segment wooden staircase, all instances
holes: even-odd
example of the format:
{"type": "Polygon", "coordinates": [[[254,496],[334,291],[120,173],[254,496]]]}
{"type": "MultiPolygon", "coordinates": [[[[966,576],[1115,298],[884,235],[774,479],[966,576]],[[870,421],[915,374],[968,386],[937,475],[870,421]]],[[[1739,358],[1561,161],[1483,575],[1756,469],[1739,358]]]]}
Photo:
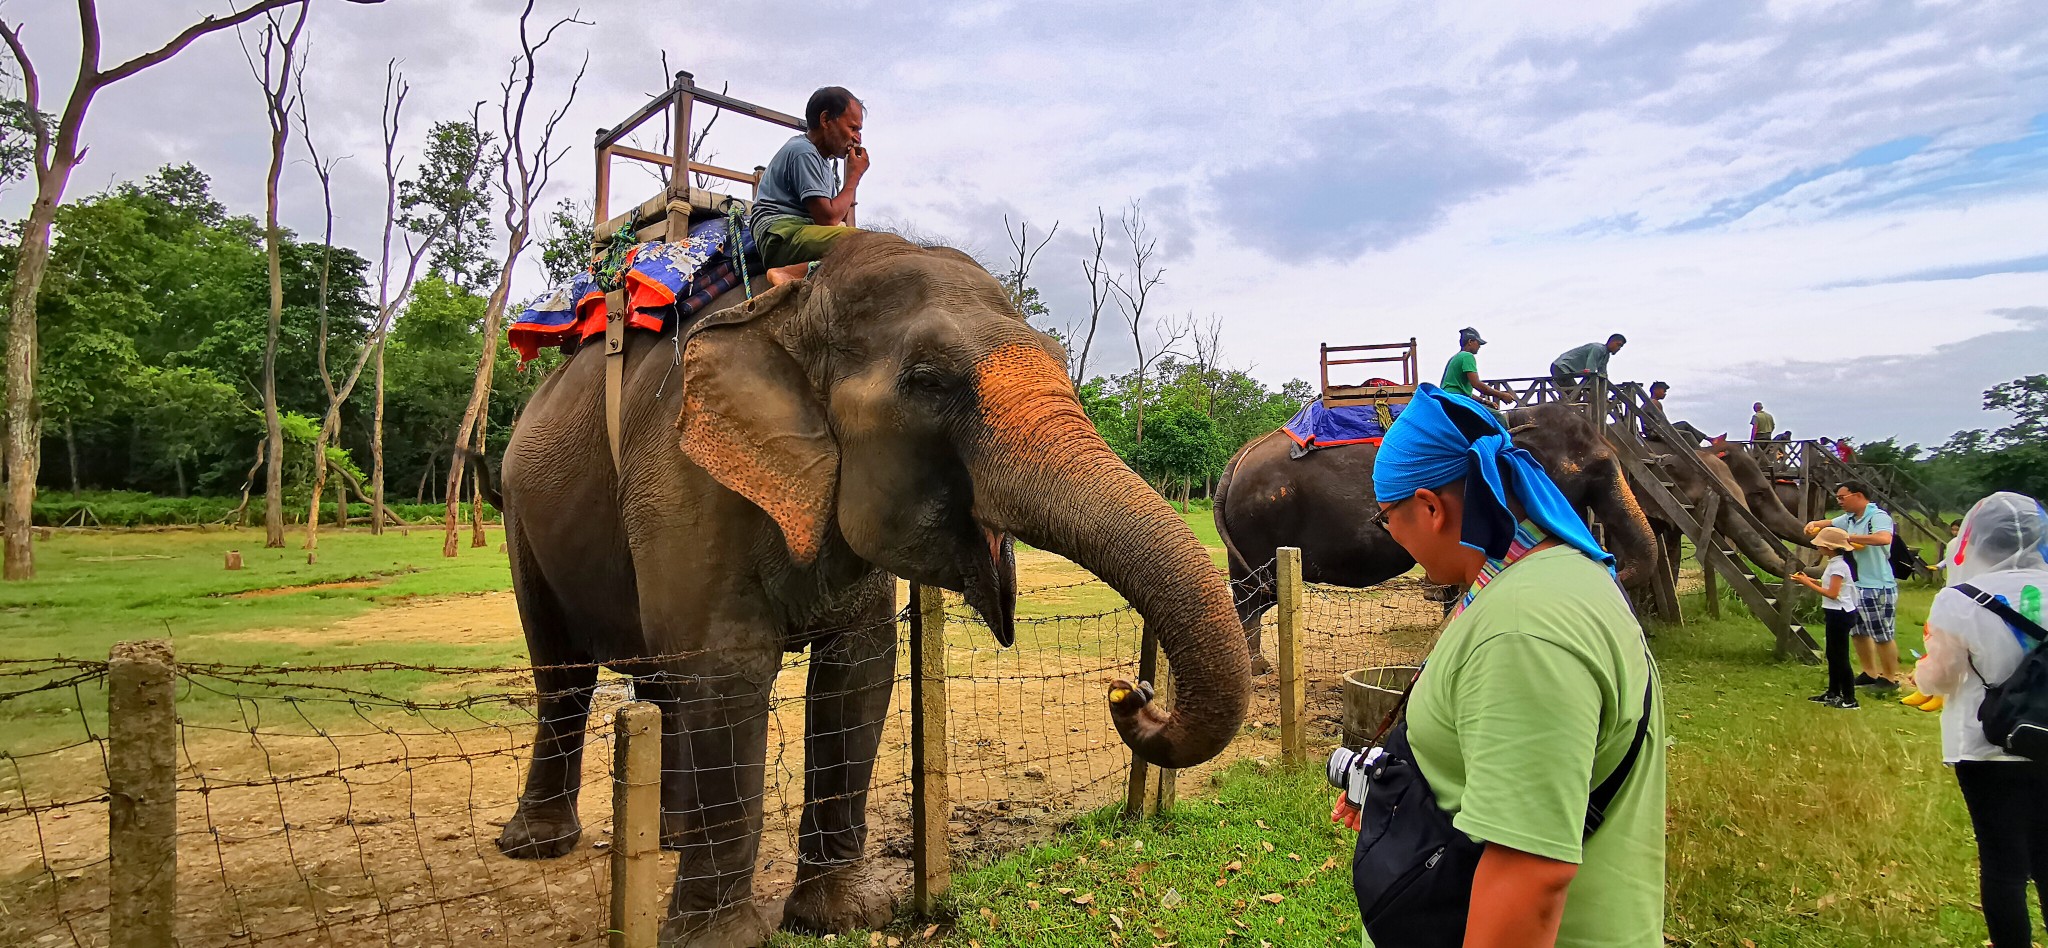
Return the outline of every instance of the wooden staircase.
{"type": "MultiPolygon", "coordinates": [[[[1753,570],[1715,526],[1722,514],[1730,510],[1786,560],[1793,560],[1784,546],[1717,477],[1713,477],[1695,451],[1684,449],[1689,442],[1661,414],[1647,410],[1648,393],[1633,383],[1610,386],[1603,380],[1570,392],[1561,392],[1549,377],[1489,383],[1515,391],[1526,405],[1558,400],[1578,405],[1588,412],[1641,494],[1693,544],[1706,579],[1709,614],[1719,617],[1719,583],[1725,583],[1775,637],[1777,654],[1810,663],[1818,662],[1817,645],[1807,629],[1794,617],[1790,578],[1774,584],[1753,570]],[[1694,466],[1696,475],[1714,488],[1698,505],[1688,504],[1656,462],[1667,455],[1677,464],[1694,466]],[[1663,443],[1652,446],[1641,436],[1646,430],[1663,443]]],[[[1660,589],[1660,599],[1670,593],[1660,589]]]]}

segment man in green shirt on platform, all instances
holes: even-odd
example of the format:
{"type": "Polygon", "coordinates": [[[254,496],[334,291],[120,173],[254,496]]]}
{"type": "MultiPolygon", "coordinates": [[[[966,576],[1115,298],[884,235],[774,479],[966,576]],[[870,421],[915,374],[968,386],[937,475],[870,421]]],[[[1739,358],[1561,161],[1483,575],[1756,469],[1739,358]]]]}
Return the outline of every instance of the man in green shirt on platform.
{"type": "Polygon", "coordinates": [[[1486,397],[1501,405],[1512,404],[1517,400],[1512,393],[1491,386],[1482,381],[1477,369],[1476,353],[1486,342],[1475,328],[1467,327],[1460,330],[1459,341],[1460,349],[1446,364],[1440,384],[1443,390],[1473,398],[1486,397]]]}

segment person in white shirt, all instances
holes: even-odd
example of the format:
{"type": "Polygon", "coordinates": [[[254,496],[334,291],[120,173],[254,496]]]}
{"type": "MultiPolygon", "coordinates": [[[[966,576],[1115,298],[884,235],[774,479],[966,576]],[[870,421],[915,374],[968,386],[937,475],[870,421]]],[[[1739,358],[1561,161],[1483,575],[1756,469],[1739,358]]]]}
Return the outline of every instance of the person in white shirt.
{"type": "Polygon", "coordinates": [[[1852,668],[1849,661],[1850,635],[1857,622],[1856,564],[1850,554],[1855,548],[1842,528],[1831,526],[1821,529],[1809,542],[1828,556],[1819,581],[1797,572],[1791,574],[1794,580],[1820,594],[1823,600],[1825,625],[1825,649],[1828,679],[1826,691],[1811,700],[1839,709],[1858,709],[1852,668]]]}
{"type": "Polygon", "coordinates": [[[1942,555],[1941,566],[1944,578],[1944,587],[1952,586],[1961,581],[1955,578],[1955,566],[1959,565],[1958,555],[1961,548],[1961,540],[1960,533],[1963,521],[1959,519],[1950,523],[1951,539],[1946,545],[1942,555]]]}
{"type": "MultiPolygon", "coordinates": [[[[1917,665],[1916,680],[1921,692],[1947,697],[1942,720],[1943,759],[1953,767],[1972,822],[1980,854],[1980,896],[1992,948],[2024,948],[2032,943],[2026,888],[2031,877],[2039,900],[2048,901],[2048,806],[2048,762],[2010,755],[1986,738],[1978,716],[1989,683],[2002,682],[2016,671],[2032,641],[1997,615],[1957,588],[1945,588],[1936,594],[1926,627],[1927,656],[1917,665]]],[[[2039,625],[2043,620],[2043,592],[2048,589],[2048,513],[2034,497],[2002,491],[1979,501],[1965,517],[1958,556],[1951,556],[1950,583],[1970,585],[1988,595],[2002,598],[2011,609],[2039,625]]]]}

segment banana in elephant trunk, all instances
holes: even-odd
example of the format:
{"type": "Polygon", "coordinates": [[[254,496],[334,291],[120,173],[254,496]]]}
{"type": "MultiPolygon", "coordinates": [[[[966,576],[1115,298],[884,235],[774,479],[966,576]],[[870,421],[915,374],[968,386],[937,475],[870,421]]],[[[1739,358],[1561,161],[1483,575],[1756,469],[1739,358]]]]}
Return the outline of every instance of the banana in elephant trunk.
{"type": "Polygon", "coordinates": [[[1157,635],[1175,674],[1176,703],[1169,713],[1152,704],[1151,683],[1116,681],[1110,688],[1111,714],[1123,740],[1142,759],[1161,767],[1186,768],[1215,757],[1235,736],[1247,711],[1250,687],[1250,663],[1226,583],[1209,554],[1178,514],[1112,452],[1083,414],[1061,366],[1037,346],[1011,346],[984,359],[978,379],[979,425],[966,459],[976,485],[974,518],[987,528],[1072,559],[1122,593],[1157,635]]]}

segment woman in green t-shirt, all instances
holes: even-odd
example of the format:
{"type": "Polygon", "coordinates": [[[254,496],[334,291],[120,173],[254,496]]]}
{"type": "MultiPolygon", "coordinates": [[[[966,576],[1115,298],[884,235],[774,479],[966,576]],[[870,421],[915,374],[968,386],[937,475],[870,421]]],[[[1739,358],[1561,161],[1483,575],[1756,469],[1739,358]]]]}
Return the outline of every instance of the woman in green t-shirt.
{"type": "Polygon", "coordinates": [[[1375,462],[1374,489],[1381,524],[1422,564],[1432,582],[1470,587],[1413,687],[1407,711],[1407,740],[1416,764],[1455,829],[1485,844],[1473,877],[1464,946],[1642,946],[1662,943],[1666,755],[1656,676],[1638,624],[1612,577],[1611,559],[1532,457],[1478,403],[1425,384],[1385,438],[1375,462]],[[1589,790],[1627,765],[1620,787],[1597,824],[1588,821],[1589,790]],[[1647,714],[1645,738],[1636,735],[1647,714]]]}

